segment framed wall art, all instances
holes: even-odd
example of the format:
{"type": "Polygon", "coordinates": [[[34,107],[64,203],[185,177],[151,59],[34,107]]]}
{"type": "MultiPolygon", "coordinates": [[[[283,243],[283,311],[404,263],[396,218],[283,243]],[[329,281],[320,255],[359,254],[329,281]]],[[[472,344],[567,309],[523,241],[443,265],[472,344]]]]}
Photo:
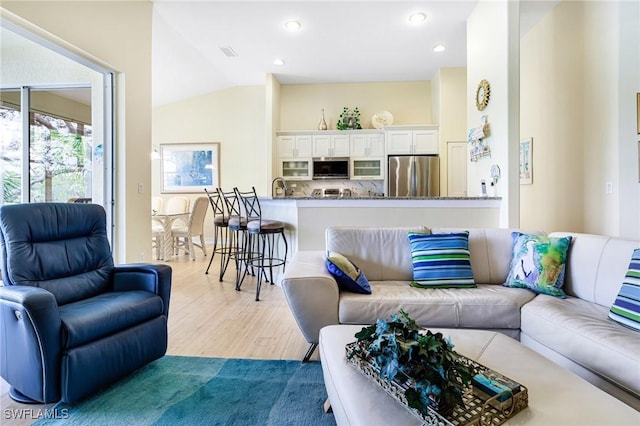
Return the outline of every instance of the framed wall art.
{"type": "Polygon", "coordinates": [[[520,161],[519,168],[520,184],[532,184],[533,180],[532,167],[532,138],[521,140],[520,145],[520,161]]]}
{"type": "Polygon", "coordinates": [[[640,134],[640,93],[637,93],[637,133],[640,134]]]}
{"type": "Polygon", "coordinates": [[[161,193],[202,193],[205,188],[210,192],[215,190],[219,185],[220,143],[195,143],[161,144],[160,148],[161,164],[160,168],[161,174],[161,193]]]}

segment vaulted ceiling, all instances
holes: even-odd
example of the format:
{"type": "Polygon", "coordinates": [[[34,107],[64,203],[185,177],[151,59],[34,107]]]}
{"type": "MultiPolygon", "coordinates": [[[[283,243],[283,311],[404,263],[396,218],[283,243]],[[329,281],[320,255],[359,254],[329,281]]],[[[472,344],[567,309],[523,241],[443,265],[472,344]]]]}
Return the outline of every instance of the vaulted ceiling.
{"type": "MultiPolygon", "coordinates": [[[[466,21],[478,0],[368,1],[314,1],[308,0],[286,1],[225,1],[153,0],[153,104],[159,105],[234,86],[264,84],[266,73],[273,73],[282,84],[296,84],[430,80],[438,68],[466,66],[466,21]],[[422,12],[427,16],[423,22],[415,24],[408,22],[413,12],[422,12]],[[302,25],[298,31],[291,31],[284,27],[288,20],[296,20],[302,25]],[[434,52],[433,48],[441,43],[446,49],[442,52],[434,52]],[[276,59],[284,60],[284,65],[274,65],[276,59]]],[[[521,32],[525,32],[558,2],[556,1],[526,1],[521,4],[521,32]]]]}

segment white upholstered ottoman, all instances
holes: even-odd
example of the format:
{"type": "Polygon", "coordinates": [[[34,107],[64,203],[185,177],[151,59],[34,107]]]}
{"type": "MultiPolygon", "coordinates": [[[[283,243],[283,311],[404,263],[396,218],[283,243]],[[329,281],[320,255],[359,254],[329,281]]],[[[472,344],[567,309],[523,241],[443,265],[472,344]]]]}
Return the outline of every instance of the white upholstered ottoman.
{"type": "MultiPolygon", "coordinates": [[[[550,361],[516,341],[500,333],[480,330],[450,329],[431,329],[450,336],[458,352],[517,381],[528,388],[529,406],[509,420],[506,424],[519,424],[548,426],[561,425],[640,425],[640,413],[577,376],[550,361]]],[[[319,349],[326,389],[337,424],[370,426],[383,425],[420,425],[421,422],[377,385],[347,362],[345,356],[345,345],[355,340],[354,335],[363,327],[351,325],[331,325],[320,330],[319,349]]]]}

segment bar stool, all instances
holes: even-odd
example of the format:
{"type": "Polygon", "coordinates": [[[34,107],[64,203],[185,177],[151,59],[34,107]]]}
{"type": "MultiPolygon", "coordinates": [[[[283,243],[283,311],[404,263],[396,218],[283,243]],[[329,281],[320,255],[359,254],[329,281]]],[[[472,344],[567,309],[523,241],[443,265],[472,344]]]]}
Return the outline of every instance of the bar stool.
{"type": "Polygon", "coordinates": [[[222,194],[221,188],[216,188],[215,193],[209,193],[205,187],[205,193],[206,193],[213,211],[214,221],[214,233],[213,252],[205,273],[207,275],[217,252],[220,256],[220,261],[219,280],[222,281],[229,262],[229,252],[230,248],[229,241],[229,216],[224,198],[222,194]]]}
{"type": "MultiPolygon", "coordinates": [[[[286,237],[284,232],[285,226],[283,222],[278,220],[263,219],[260,204],[254,186],[252,190],[247,192],[241,192],[235,188],[238,197],[241,201],[247,218],[247,233],[249,238],[245,248],[247,263],[247,267],[253,267],[258,269],[258,275],[255,300],[258,301],[262,282],[262,276],[268,282],[274,283],[273,276],[273,269],[282,265],[284,271],[287,256],[288,248],[286,237]],[[284,245],[285,252],[283,257],[276,256],[275,250],[278,236],[282,238],[284,245]],[[267,280],[267,268],[269,272],[269,277],[267,280]]],[[[241,280],[236,289],[240,290],[241,280]]]]}
{"type": "MultiPolygon", "coordinates": [[[[246,232],[247,228],[247,219],[242,214],[241,204],[234,187],[234,191],[226,192],[219,189],[219,193],[224,201],[227,210],[229,239],[226,263],[223,271],[226,271],[229,261],[233,258],[235,263],[236,273],[235,288],[239,291],[239,286],[247,272],[245,250],[247,238],[246,232]]],[[[221,273],[220,280],[222,280],[224,273],[221,273]]]]}

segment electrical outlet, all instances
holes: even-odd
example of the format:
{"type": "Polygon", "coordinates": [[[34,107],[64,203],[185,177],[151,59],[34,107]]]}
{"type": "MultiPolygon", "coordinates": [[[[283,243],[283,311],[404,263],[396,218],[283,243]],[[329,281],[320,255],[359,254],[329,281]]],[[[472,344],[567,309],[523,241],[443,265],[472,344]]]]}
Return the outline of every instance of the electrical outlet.
{"type": "Polygon", "coordinates": [[[140,252],[139,253],[139,261],[142,262],[144,261],[144,252],[142,251],[140,252]]]}
{"type": "Polygon", "coordinates": [[[143,194],[144,190],[144,186],[143,183],[138,183],[138,189],[137,187],[138,193],[139,194],[143,194]]]}
{"type": "Polygon", "coordinates": [[[613,186],[612,182],[606,182],[605,186],[605,190],[606,194],[611,194],[613,191],[613,186]]]}

